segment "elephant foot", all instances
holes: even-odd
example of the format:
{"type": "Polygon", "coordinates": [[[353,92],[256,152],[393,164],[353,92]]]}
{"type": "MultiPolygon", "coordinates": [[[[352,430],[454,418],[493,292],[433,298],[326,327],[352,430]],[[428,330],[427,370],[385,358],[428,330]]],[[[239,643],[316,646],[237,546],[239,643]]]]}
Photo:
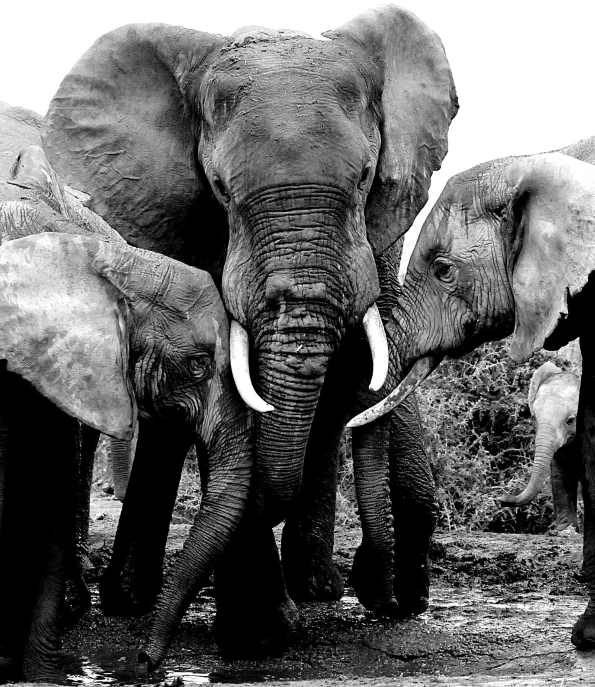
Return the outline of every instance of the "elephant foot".
{"type": "Polygon", "coordinates": [[[153,609],[162,585],[163,578],[161,568],[152,571],[144,569],[142,576],[135,573],[136,567],[127,565],[121,570],[108,566],[99,584],[99,591],[102,611],[109,616],[115,616],[134,617],[148,613],[153,609]]]}
{"type": "Polygon", "coordinates": [[[300,626],[299,612],[292,600],[288,599],[277,606],[244,608],[218,607],[213,629],[215,639],[222,653],[227,657],[237,659],[245,659],[256,658],[277,654],[291,642],[293,636],[300,626]]]}
{"type": "Polygon", "coordinates": [[[424,561],[411,568],[400,568],[397,560],[395,573],[394,588],[395,597],[398,603],[403,616],[416,616],[426,611],[429,606],[429,591],[430,585],[429,562],[426,556],[424,561]]]}
{"type": "Polygon", "coordinates": [[[61,641],[58,633],[54,631],[43,638],[31,636],[24,646],[13,655],[13,669],[18,679],[27,682],[40,682],[54,684],[68,684],[67,676],[60,668],[60,653],[61,641]]]}
{"type": "Polygon", "coordinates": [[[581,615],[575,624],[572,631],[571,640],[572,644],[580,650],[589,650],[595,648],[595,613],[586,611],[585,613],[581,615]]]}
{"type": "Polygon", "coordinates": [[[305,561],[298,565],[294,562],[286,564],[284,559],[283,569],[287,590],[291,598],[295,601],[335,601],[341,599],[344,593],[344,580],[336,564],[331,560],[321,560],[305,561]]]}
{"type": "Polygon", "coordinates": [[[332,531],[325,537],[305,535],[303,524],[288,520],[283,531],[281,553],[283,573],[287,592],[294,601],[335,601],[341,599],[344,593],[344,579],[332,558],[333,546],[333,536],[332,531]]]}
{"type": "Polygon", "coordinates": [[[66,673],[58,669],[46,668],[24,668],[17,679],[30,683],[47,683],[53,685],[66,685],[71,684],[66,673]]]}
{"type": "Polygon", "coordinates": [[[381,591],[384,586],[381,576],[385,563],[378,561],[372,552],[367,549],[364,545],[360,545],[355,554],[349,581],[355,592],[359,602],[366,608],[380,616],[396,619],[401,618],[403,614],[396,599],[392,595],[388,596],[381,591]]]}

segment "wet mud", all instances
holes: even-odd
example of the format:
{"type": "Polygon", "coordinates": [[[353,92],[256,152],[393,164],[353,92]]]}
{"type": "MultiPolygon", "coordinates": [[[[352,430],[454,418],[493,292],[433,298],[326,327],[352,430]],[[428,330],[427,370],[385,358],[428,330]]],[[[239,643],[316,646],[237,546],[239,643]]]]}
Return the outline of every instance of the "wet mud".
{"type": "MultiPolygon", "coordinates": [[[[572,625],[586,605],[586,589],[581,579],[582,537],[452,533],[438,533],[433,548],[433,583],[430,609],[418,618],[397,622],[378,620],[358,603],[349,587],[341,602],[300,604],[303,625],[292,644],[279,656],[257,661],[233,661],[222,658],[209,631],[215,614],[211,589],[203,589],[181,625],[163,668],[151,674],[135,662],[138,649],[143,643],[150,623],[150,616],[133,619],[103,617],[95,595],[93,610],[66,633],[64,643],[65,669],[72,685],[132,684],[191,685],[220,682],[233,683],[307,681],[309,685],[323,684],[470,685],[484,686],[595,685],[595,651],[577,652],[569,641],[572,625]]],[[[98,574],[108,558],[120,507],[112,498],[93,499],[90,555],[98,574]]],[[[335,555],[342,572],[347,576],[360,536],[358,529],[337,531],[335,555]]],[[[168,545],[168,562],[173,561],[188,531],[188,524],[173,524],[168,545]]]]}

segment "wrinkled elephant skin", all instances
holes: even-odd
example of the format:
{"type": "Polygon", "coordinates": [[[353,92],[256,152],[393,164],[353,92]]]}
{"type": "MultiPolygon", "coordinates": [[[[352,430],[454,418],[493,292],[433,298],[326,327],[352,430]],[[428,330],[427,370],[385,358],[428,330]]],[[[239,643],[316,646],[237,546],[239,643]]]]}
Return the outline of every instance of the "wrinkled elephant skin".
{"type": "Polygon", "coordinates": [[[595,267],[595,139],[587,139],[557,152],[516,158],[506,158],[485,163],[451,178],[423,226],[410,261],[399,303],[392,309],[393,329],[404,344],[402,350],[404,371],[415,370],[414,362],[427,356],[461,355],[483,342],[512,335],[510,353],[514,360],[523,361],[542,346],[554,350],[580,336],[583,365],[576,428],[585,504],[584,569],[590,593],[590,603],[573,630],[572,642],[581,649],[595,646],[595,448],[591,442],[595,432],[594,340],[589,315],[592,296],[591,275],[595,267]]]}
{"type": "MultiPolygon", "coordinates": [[[[207,273],[158,254],[130,247],[119,238],[106,241],[93,237],[91,212],[79,206],[67,207],[67,194],[38,147],[25,151],[3,191],[17,187],[19,200],[0,201],[0,322],[0,358],[3,393],[0,406],[0,554],[14,563],[2,566],[0,585],[0,649],[11,658],[17,678],[50,681],[60,676],[56,666],[60,640],[60,624],[65,587],[80,540],[78,511],[88,511],[88,486],[97,429],[119,440],[131,440],[139,417],[142,425],[141,440],[153,444],[150,451],[139,450],[141,456],[155,450],[155,436],[176,437],[187,447],[197,441],[208,461],[204,499],[185,549],[165,585],[172,590],[167,603],[165,627],[156,632],[156,645],[163,651],[198,586],[203,585],[238,524],[247,499],[252,467],[252,422],[234,387],[229,362],[227,314],[212,279],[207,273]],[[22,170],[39,174],[40,188],[22,170]],[[30,432],[31,412],[36,418],[35,432],[30,432]],[[55,493],[66,493],[56,505],[55,493]]],[[[135,518],[134,496],[126,501],[123,516],[135,518]]],[[[167,464],[169,445],[158,445],[162,461],[167,464]]],[[[98,226],[109,234],[112,230],[97,216],[98,226]]],[[[143,464],[137,459],[135,466],[142,482],[143,464]]],[[[130,490],[139,491],[133,472],[130,490]]]]}
{"type": "MultiPolygon", "coordinates": [[[[361,380],[347,380],[360,365],[346,353],[358,350],[362,319],[380,293],[375,260],[408,229],[426,200],[432,172],[439,168],[447,149],[448,127],[458,107],[450,69],[440,39],[410,12],[391,5],[368,11],[318,40],[300,33],[248,27],[228,38],[163,24],[129,25],[100,37],[64,79],[44,121],[43,144],[52,163],[70,184],[90,195],[89,206],[133,244],[161,252],[209,270],[221,287],[227,311],[248,334],[253,388],[245,388],[244,398],[257,398],[276,410],[257,415],[253,521],[231,562],[244,576],[219,585],[218,599],[230,594],[217,622],[220,633],[263,644],[285,632],[295,611],[285,596],[258,599],[258,570],[247,575],[246,564],[266,540],[272,548],[269,527],[300,513],[300,500],[333,504],[334,496],[308,498],[310,485],[332,484],[334,447],[361,380]],[[278,628],[264,619],[286,614],[278,628]],[[326,399],[340,399],[332,409],[326,399]]],[[[361,504],[365,530],[385,561],[392,561],[392,521],[387,503],[378,515],[373,502],[361,504]]],[[[321,575],[305,565],[302,589],[314,581],[314,595],[340,592],[332,569],[321,575]]],[[[293,547],[310,553],[316,527],[307,510],[293,528],[293,547]]],[[[389,478],[386,460],[380,490],[362,489],[362,499],[388,492],[389,478]]],[[[382,606],[391,601],[390,582],[386,574],[377,599],[382,606]]],[[[275,547],[265,558],[276,570],[279,589],[283,581],[275,547]]],[[[372,465],[373,478],[361,477],[371,485],[381,466],[372,465]]]]}

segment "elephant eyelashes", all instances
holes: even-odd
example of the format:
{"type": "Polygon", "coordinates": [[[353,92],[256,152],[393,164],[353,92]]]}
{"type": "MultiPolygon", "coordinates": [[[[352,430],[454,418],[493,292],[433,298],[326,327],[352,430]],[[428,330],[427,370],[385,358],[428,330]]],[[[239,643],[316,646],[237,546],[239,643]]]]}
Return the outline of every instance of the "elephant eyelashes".
{"type": "Polygon", "coordinates": [[[456,271],[456,268],[454,264],[443,260],[435,260],[433,267],[433,271],[436,278],[445,283],[453,283],[456,271]]]}

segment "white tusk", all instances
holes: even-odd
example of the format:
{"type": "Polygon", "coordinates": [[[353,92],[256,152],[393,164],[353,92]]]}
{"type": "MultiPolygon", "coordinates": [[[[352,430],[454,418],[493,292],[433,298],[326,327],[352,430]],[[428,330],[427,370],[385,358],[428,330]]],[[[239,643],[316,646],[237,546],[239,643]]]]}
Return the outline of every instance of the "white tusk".
{"type": "Polygon", "coordinates": [[[374,391],[378,390],[384,385],[388,373],[389,363],[389,355],[386,335],[377,305],[373,304],[366,312],[363,320],[363,324],[370,347],[371,351],[373,366],[373,373],[369,388],[374,391]]]}
{"type": "Polygon", "coordinates": [[[248,406],[258,412],[263,413],[273,411],[274,407],[263,400],[257,393],[254,388],[250,377],[249,364],[249,348],[248,335],[245,329],[236,321],[232,319],[230,327],[230,357],[232,374],[239,393],[241,397],[248,406]]]}
{"type": "Polygon", "coordinates": [[[409,396],[429,375],[437,366],[441,361],[443,356],[440,357],[428,356],[418,360],[408,374],[401,382],[398,387],[389,394],[385,399],[354,417],[345,425],[349,428],[359,427],[369,423],[383,416],[397,406],[409,396]]]}

